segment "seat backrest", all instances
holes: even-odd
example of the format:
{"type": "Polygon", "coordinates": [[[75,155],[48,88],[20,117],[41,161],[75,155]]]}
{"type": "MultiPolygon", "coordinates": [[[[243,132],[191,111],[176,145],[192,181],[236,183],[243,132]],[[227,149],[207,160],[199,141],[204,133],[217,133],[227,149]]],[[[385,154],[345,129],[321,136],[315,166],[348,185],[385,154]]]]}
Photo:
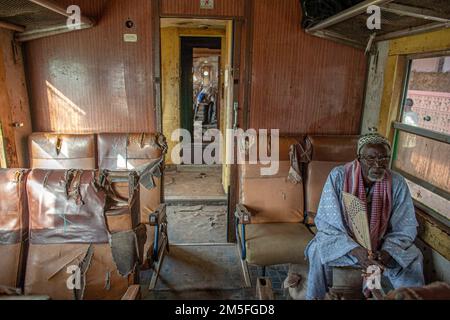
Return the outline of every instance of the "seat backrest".
{"type": "Polygon", "coordinates": [[[252,223],[295,223],[302,222],[304,215],[303,184],[300,182],[295,183],[288,180],[289,172],[291,167],[290,154],[290,146],[299,143],[300,139],[293,137],[280,137],[279,144],[279,171],[274,175],[262,175],[261,168],[267,168],[268,165],[246,163],[239,165],[240,193],[240,203],[246,206],[252,214],[252,223]]]}
{"type": "Polygon", "coordinates": [[[355,159],[357,152],[357,146],[358,136],[314,136],[310,135],[305,140],[305,147],[309,161],[306,167],[305,192],[306,199],[305,200],[307,219],[307,224],[313,224],[320,200],[323,188],[328,177],[333,168],[342,165],[355,159]]]}
{"type": "Polygon", "coordinates": [[[142,133],[106,133],[102,134],[98,134],[98,145],[99,167],[101,169],[112,170],[131,170],[136,169],[142,166],[148,165],[155,161],[158,161],[163,154],[163,148],[160,139],[164,138],[158,134],[142,133]]]}
{"type": "Polygon", "coordinates": [[[24,266],[25,266],[28,232],[28,209],[26,193],[26,181],[29,171],[20,169],[0,169],[0,271],[0,285],[9,287],[18,288],[23,285],[24,266]]]}
{"type": "Polygon", "coordinates": [[[126,291],[128,286],[135,281],[134,269],[138,256],[136,245],[137,239],[133,230],[111,233],[108,227],[106,212],[107,194],[101,186],[98,171],[65,170],[44,170],[38,169],[32,171],[29,176],[27,186],[30,220],[30,243],[25,283],[25,295],[47,295],[54,299],[119,299],[126,291]]]}
{"type": "Polygon", "coordinates": [[[97,168],[96,153],[96,140],[94,134],[67,134],[45,133],[33,133],[29,138],[29,144],[31,168],[46,169],[74,169],[93,170],[97,168]]]}
{"type": "MultiPolygon", "coordinates": [[[[163,135],[159,134],[143,133],[107,133],[98,135],[97,139],[99,162],[99,168],[114,171],[122,171],[138,169],[151,165],[159,161],[166,151],[165,139],[163,135]]],[[[149,213],[153,212],[158,208],[161,203],[161,178],[154,177],[155,188],[149,189],[142,185],[140,187],[140,201],[139,205],[140,217],[140,223],[146,223],[149,219],[149,213]]],[[[123,189],[126,193],[127,187],[122,183],[116,183],[115,188],[118,193],[124,194],[123,189]]]]}

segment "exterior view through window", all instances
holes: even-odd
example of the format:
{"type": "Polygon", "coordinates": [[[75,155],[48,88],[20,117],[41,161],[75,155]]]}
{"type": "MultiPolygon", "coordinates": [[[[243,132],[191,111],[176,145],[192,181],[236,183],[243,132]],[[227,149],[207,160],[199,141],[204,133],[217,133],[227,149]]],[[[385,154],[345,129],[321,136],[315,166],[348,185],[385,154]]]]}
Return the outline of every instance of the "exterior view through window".
{"type": "Polygon", "coordinates": [[[395,125],[397,131],[393,167],[407,178],[413,198],[419,203],[425,206],[428,212],[438,213],[441,218],[445,216],[444,222],[448,225],[450,217],[450,168],[448,164],[450,157],[450,55],[427,58],[414,59],[410,60],[407,77],[406,90],[404,95],[401,122],[395,125]]]}

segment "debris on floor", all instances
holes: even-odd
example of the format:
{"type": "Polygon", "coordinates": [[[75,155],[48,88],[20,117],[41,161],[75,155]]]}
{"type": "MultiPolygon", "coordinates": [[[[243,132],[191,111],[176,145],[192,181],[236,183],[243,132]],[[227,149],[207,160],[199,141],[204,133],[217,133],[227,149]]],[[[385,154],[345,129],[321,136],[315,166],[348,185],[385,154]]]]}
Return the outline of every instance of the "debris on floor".
{"type": "Polygon", "coordinates": [[[168,206],[167,210],[169,242],[172,243],[184,244],[189,243],[226,243],[226,236],[227,206],[213,206],[199,205],[197,206],[168,206]]]}

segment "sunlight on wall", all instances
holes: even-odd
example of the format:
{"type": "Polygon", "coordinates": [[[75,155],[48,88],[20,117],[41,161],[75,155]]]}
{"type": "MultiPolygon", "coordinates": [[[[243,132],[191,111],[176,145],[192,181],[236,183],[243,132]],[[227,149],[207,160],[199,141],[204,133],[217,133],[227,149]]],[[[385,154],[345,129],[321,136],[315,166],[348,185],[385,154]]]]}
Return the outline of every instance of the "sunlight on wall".
{"type": "Polygon", "coordinates": [[[61,131],[68,127],[73,128],[77,128],[81,123],[86,115],[86,112],[75,104],[53,85],[48,81],[46,81],[48,101],[49,105],[50,115],[51,129],[56,132],[61,131]]]}

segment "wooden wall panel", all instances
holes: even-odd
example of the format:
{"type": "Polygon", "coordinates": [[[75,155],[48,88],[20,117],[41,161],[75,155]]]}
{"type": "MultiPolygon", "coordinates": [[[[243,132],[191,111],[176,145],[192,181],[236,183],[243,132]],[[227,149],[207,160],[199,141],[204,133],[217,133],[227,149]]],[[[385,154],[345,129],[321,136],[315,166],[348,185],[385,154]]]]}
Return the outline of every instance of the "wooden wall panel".
{"type": "Polygon", "coordinates": [[[95,17],[99,23],[94,28],[50,37],[29,42],[26,46],[27,70],[30,86],[33,126],[34,131],[91,132],[156,131],[156,121],[153,98],[151,2],[146,0],[123,1],[119,0],[59,0],[60,5],[78,4],[85,15],[95,17]],[[138,43],[124,43],[123,33],[137,33],[138,43]],[[128,19],[132,19],[136,26],[132,29],[127,29],[124,22],[128,19]]]}
{"type": "Polygon", "coordinates": [[[359,134],[366,74],[366,59],[363,52],[334,42],[307,35],[301,28],[301,12],[300,1],[296,0],[275,1],[271,0],[254,0],[253,21],[253,42],[250,126],[254,128],[280,129],[282,133],[351,134],[359,134]]]}
{"type": "Polygon", "coordinates": [[[2,125],[7,166],[12,167],[26,167],[28,163],[27,140],[28,136],[31,132],[31,123],[30,112],[21,47],[19,44],[13,46],[13,32],[4,29],[0,29],[0,120],[2,125]]]}
{"type": "Polygon", "coordinates": [[[198,16],[221,17],[240,17],[244,15],[244,0],[215,0],[215,9],[200,9],[200,0],[160,0],[161,6],[161,16],[198,16]]]}

